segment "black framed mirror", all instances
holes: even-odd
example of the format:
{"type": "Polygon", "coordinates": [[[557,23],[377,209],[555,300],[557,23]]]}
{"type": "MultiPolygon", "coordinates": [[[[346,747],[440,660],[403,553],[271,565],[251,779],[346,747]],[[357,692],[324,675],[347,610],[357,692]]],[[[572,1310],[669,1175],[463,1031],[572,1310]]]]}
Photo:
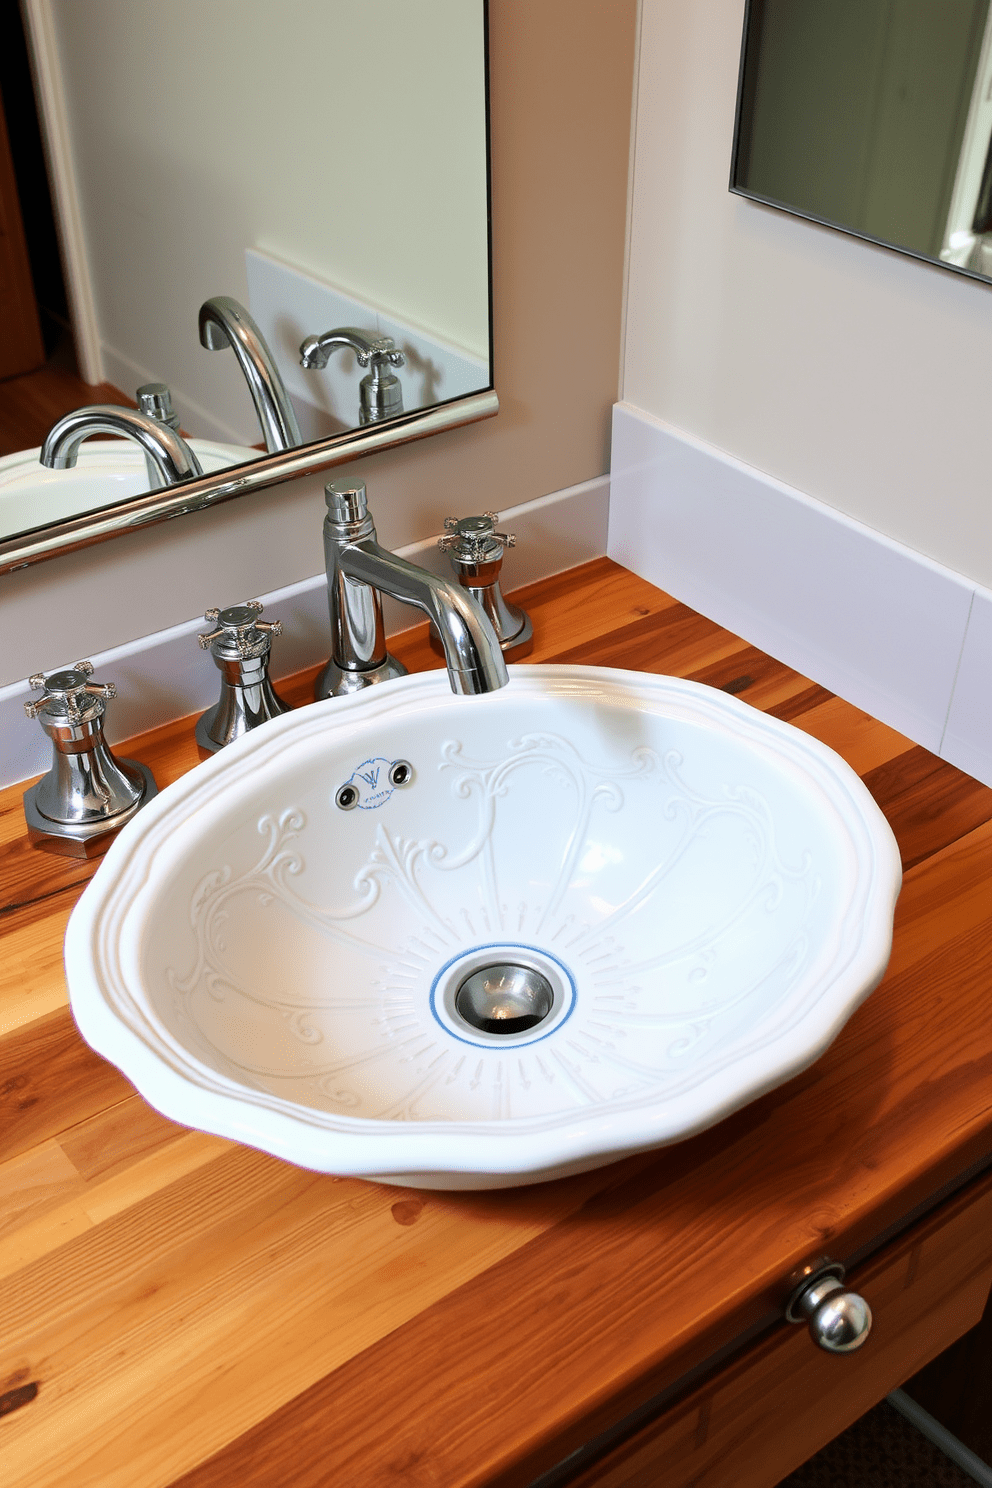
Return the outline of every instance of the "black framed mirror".
{"type": "Polygon", "coordinates": [[[992,36],[989,0],[749,0],[745,13],[730,191],[979,279],[992,279],[992,36]]]}

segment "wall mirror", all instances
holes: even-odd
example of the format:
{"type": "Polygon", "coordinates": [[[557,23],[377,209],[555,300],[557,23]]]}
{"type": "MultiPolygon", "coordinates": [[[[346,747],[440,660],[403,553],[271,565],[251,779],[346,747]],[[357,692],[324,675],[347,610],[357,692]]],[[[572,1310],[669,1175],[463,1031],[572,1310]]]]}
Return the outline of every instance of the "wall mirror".
{"type": "Polygon", "coordinates": [[[745,17],[731,183],[735,192],[978,278],[992,279],[992,30],[988,0],[790,0],[748,0],[745,17]]]}
{"type": "Polygon", "coordinates": [[[202,477],[150,491],[138,445],[108,446],[135,466],[131,487],[93,479],[95,441],[84,442],[76,470],[50,473],[31,461],[32,492],[14,499],[0,475],[0,573],[496,412],[491,342],[486,0],[376,0],[176,0],[167,8],[133,0],[22,0],[65,265],[77,358],[86,383],[108,382],[131,399],[143,383],[166,383],[183,433],[209,451],[202,477]],[[248,310],[266,339],[296,418],[300,444],[267,452],[246,380],[230,347],[204,348],[197,325],[200,306],[213,296],[231,296],[248,310]],[[323,369],[300,367],[301,341],[343,326],[391,340],[403,363],[390,369],[400,389],[385,420],[360,422],[360,381],[367,373],[348,344],[333,351],[323,369]],[[36,490],[38,474],[61,489],[36,490]]]}

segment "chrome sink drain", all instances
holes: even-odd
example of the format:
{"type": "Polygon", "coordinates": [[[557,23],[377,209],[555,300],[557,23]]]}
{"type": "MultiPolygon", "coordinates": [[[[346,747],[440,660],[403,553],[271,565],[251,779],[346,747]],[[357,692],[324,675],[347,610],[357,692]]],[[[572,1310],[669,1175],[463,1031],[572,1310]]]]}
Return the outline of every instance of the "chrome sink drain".
{"type": "Polygon", "coordinates": [[[440,1025],[460,1043],[507,1050],[539,1042],[552,1035],[569,1017],[577,1001],[575,981],[569,968],[553,953],[525,943],[503,940],[463,949],[440,967],[433,979],[430,994],[430,1009],[440,1025]]]}
{"type": "Polygon", "coordinates": [[[534,968],[507,962],[501,962],[477,968],[461,982],[455,995],[454,1006],[456,1014],[474,1028],[486,1033],[501,1035],[518,1034],[536,1026],[548,1016],[554,1004],[554,990],[547,978],[534,968]]]}

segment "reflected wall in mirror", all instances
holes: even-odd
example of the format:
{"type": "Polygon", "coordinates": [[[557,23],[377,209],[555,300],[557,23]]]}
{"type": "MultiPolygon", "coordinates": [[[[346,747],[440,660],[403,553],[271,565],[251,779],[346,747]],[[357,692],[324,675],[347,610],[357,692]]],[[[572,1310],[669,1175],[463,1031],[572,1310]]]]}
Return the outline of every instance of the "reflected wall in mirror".
{"type": "Polygon", "coordinates": [[[791,0],[750,0],[746,10],[730,190],[974,276],[992,278],[992,30],[987,0],[791,0]]]}
{"type": "MultiPolygon", "coordinates": [[[[141,384],[166,383],[182,430],[192,439],[206,473],[262,457],[262,435],[244,376],[231,350],[212,352],[201,345],[197,312],[213,296],[231,296],[249,310],[267,342],[296,415],[303,445],[332,455],[360,422],[360,381],[369,371],[347,344],[332,353],[324,368],[299,365],[303,340],[343,326],[393,343],[397,436],[410,437],[410,417],[491,388],[485,0],[249,0],[175,0],[167,9],[129,0],[24,0],[69,283],[77,358],[85,382],[110,384],[131,400],[141,384]]],[[[95,448],[83,444],[78,470],[43,475],[35,507],[21,468],[10,474],[19,494],[7,520],[0,509],[0,538],[134,499],[148,490],[141,450],[117,446],[117,462],[136,466],[108,484],[94,483],[95,448]],[[77,478],[78,496],[66,495],[66,477],[77,478]]]]}

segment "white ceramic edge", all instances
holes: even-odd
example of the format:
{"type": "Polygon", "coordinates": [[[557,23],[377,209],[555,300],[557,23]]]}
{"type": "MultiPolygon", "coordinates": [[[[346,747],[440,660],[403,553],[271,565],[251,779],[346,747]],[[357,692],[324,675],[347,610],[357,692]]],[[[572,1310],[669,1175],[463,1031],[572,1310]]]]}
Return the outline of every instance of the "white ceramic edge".
{"type": "MultiPolygon", "coordinates": [[[[183,820],[196,796],[208,801],[219,775],[227,778],[226,794],[257,773],[268,755],[284,752],[290,735],[317,737],[328,715],[341,727],[348,712],[357,727],[406,693],[409,705],[443,696],[448,686],[444,674],[428,673],[402,679],[385,689],[321,704],[287,715],[192,771],[161,794],[122,832],[72,914],[64,945],[72,1011],[87,1042],[123,1070],[149,1102],[171,1119],[261,1148],[304,1167],[342,1174],[413,1181],[425,1174],[449,1174],[456,1185],[538,1181],[682,1139],[710,1126],[798,1073],[822,1055],[849,1017],[879,982],[890,955],[892,915],[901,882],[900,856],[885,818],[856,774],[828,747],[736,699],[693,682],[603,668],[556,666],[514,669],[511,685],[517,692],[578,689],[584,695],[639,697],[646,702],[687,698],[717,718],[734,719],[734,729],[812,776],[852,833],[864,890],[863,937],[831,988],[803,1018],[801,1048],[789,1029],[750,1056],[747,1071],[729,1091],[725,1068],[652,1113],[643,1108],[594,1113],[584,1122],[571,1113],[558,1127],[545,1122],[537,1140],[534,1120],[467,1123],[465,1133],[446,1123],[381,1123],[320,1113],[319,1121],[291,1114],[289,1102],[248,1091],[199,1064],[160,1029],[140,1034],[112,1011],[94,969],[94,947],[144,838],[172,816],[183,820]],[[155,1039],[191,1076],[174,1069],[153,1046],[155,1039]],[[346,1143],[335,1142],[335,1130],[348,1134],[346,1143]]],[[[486,708],[489,698],[466,699],[466,706],[486,708]]]]}
{"type": "Polygon", "coordinates": [[[992,786],[992,732],[988,728],[988,694],[978,678],[990,665],[963,665],[971,609],[992,603],[992,594],[968,578],[707,443],[626,403],[614,407],[609,556],[714,620],[984,782],[992,786]]]}

